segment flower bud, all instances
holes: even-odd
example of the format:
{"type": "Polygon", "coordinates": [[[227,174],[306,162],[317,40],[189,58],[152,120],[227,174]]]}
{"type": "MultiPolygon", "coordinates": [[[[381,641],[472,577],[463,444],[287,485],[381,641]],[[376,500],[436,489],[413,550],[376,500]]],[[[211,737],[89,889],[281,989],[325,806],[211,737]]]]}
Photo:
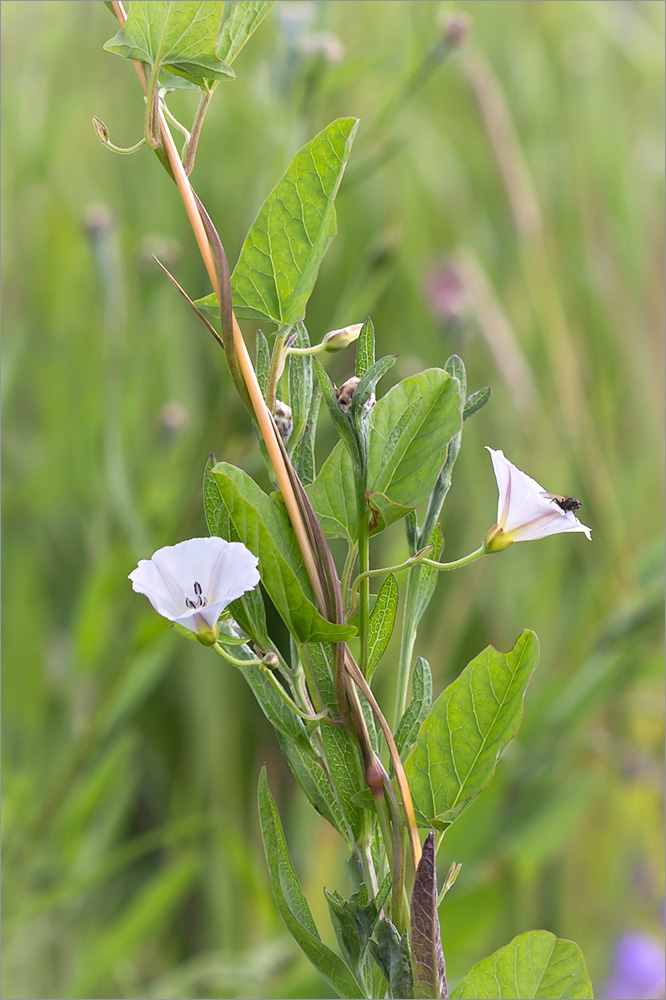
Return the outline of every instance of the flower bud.
{"type": "MultiPolygon", "coordinates": [[[[350,414],[353,395],[361,379],[356,376],[351,376],[339,389],[337,387],[335,391],[339,407],[344,414],[350,414]]],[[[366,414],[372,411],[377,401],[374,391],[364,405],[363,409],[366,414]]]]}
{"type": "Polygon", "coordinates": [[[277,655],[272,651],[263,656],[262,662],[265,666],[272,670],[277,669],[279,665],[279,661],[277,655]]]}
{"type": "Polygon", "coordinates": [[[286,443],[292,434],[293,428],[293,420],[291,408],[285,403],[278,399],[275,404],[274,419],[283,442],[286,443]]]}
{"type": "Polygon", "coordinates": [[[503,550],[513,543],[514,539],[509,534],[505,533],[502,527],[495,525],[488,532],[484,540],[484,552],[489,553],[498,552],[503,550]]]}
{"type": "Polygon", "coordinates": [[[322,344],[327,352],[336,352],[344,349],[350,344],[357,340],[363,325],[360,323],[331,331],[323,337],[322,344]]]}

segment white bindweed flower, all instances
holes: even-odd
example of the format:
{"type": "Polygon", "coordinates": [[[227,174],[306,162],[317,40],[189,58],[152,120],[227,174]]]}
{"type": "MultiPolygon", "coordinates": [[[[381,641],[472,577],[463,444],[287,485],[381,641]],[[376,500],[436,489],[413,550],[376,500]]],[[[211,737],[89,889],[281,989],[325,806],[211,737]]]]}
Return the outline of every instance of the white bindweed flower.
{"type": "Polygon", "coordinates": [[[218,537],[192,538],[160,549],[148,560],[140,560],[138,566],[129,575],[134,591],[145,595],[159,614],[193,632],[202,643],[210,645],[216,641],[218,634],[217,622],[223,610],[232,602],[257,585],[261,579],[257,568],[258,559],[241,542],[230,542],[218,537]]]}
{"type": "Polygon", "coordinates": [[[584,532],[591,541],[591,529],[582,524],[571,510],[563,511],[551,493],[547,493],[538,483],[507,460],[502,451],[487,448],[491,455],[499,493],[497,523],[486,535],[484,546],[486,552],[499,551],[516,541],[536,540],[560,532],[584,532]]]}

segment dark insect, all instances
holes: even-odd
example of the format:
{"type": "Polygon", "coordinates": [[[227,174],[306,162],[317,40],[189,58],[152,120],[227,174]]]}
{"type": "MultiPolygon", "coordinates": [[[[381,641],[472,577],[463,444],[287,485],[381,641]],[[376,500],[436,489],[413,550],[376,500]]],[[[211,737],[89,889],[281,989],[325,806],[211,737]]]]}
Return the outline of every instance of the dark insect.
{"type": "Polygon", "coordinates": [[[549,498],[553,502],[557,504],[563,512],[572,512],[578,510],[582,505],[581,501],[571,496],[566,496],[550,493],[543,491],[542,495],[549,498]]]}

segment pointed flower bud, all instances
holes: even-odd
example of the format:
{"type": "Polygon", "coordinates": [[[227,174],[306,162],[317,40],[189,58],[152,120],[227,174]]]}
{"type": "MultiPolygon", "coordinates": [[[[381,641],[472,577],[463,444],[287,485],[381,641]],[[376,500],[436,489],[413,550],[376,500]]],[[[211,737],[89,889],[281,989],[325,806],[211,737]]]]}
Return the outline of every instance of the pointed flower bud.
{"type": "Polygon", "coordinates": [[[336,352],[344,349],[358,339],[363,323],[356,323],[343,328],[331,331],[323,337],[322,344],[328,352],[336,352]]]}
{"type": "Polygon", "coordinates": [[[258,584],[260,577],[257,568],[258,559],[241,542],[229,542],[218,537],[192,538],[157,550],[150,560],[141,560],[129,576],[134,592],[145,594],[159,615],[193,632],[198,640],[207,645],[215,644],[218,636],[218,618],[228,605],[258,584]]]}
{"type": "Polygon", "coordinates": [[[497,522],[486,535],[483,547],[487,553],[500,551],[516,541],[536,540],[559,532],[584,532],[591,541],[591,530],[581,523],[571,510],[563,510],[553,495],[548,493],[534,480],[506,459],[502,451],[487,448],[491,455],[499,493],[497,522]]]}

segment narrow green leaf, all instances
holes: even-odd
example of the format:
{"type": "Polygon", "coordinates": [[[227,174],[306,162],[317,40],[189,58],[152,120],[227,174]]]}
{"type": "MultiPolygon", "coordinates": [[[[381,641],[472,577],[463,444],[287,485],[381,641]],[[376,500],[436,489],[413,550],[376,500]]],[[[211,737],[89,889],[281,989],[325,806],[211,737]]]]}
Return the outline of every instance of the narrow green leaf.
{"type": "Polygon", "coordinates": [[[550,932],[540,930],[525,933],[514,938],[510,943],[476,965],[451,994],[451,1000],[508,1000],[518,997],[528,1000],[592,1000],[593,992],[581,950],[574,942],[558,938],[550,932]]]}
{"type": "MultiPolygon", "coordinates": [[[[272,648],[267,630],[265,609],[260,587],[256,587],[232,603],[229,608],[232,615],[246,634],[264,651],[272,648]]],[[[240,537],[222,500],[218,486],[211,473],[217,461],[211,455],[205,469],[203,489],[205,515],[209,533],[223,538],[228,541],[241,541],[240,537]]],[[[270,685],[262,675],[262,686],[270,685]]]]}
{"type": "Polygon", "coordinates": [[[432,699],[432,677],[428,661],[421,657],[417,657],[412,678],[412,699],[401,719],[395,734],[396,745],[402,758],[411,750],[419,730],[431,707],[432,699]]]}
{"type": "Polygon", "coordinates": [[[218,35],[222,22],[224,3],[213,0],[202,2],[163,0],[132,0],[126,23],[115,36],[106,43],[104,48],[126,58],[146,63],[152,68],[163,69],[207,90],[214,81],[234,77],[234,72],[218,53],[218,35]]]}
{"type": "Polygon", "coordinates": [[[431,829],[423,846],[423,853],[416,870],[410,908],[411,924],[411,946],[414,976],[414,1000],[439,1000],[447,997],[446,973],[437,907],[438,895],[434,830],[431,829]]]}
{"type": "Polygon", "coordinates": [[[355,839],[360,836],[363,825],[363,809],[356,803],[354,796],[366,788],[362,758],[356,741],[345,725],[324,724],[321,728],[322,743],[332,783],[355,839]]]}
{"type": "Polygon", "coordinates": [[[291,459],[296,472],[304,486],[311,484],[316,477],[315,454],[315,445],[318,414],[322,396],[321,390],[317,382],[313,390],[310,406],[300,441],[294,447],[291,453],[291,459]]]}
{"type": "Polygon", "coordinates": [[[348,415],[341,410],[333,384],[328,374],[317,358],[314,358],[315,370],[322,393],[323,399],[333,423],[343,443],[349,454],[351,462],[356,465],[360,460],[360,447],[351,421],[348,415]]]}
{"type": "Polygon", "coordinates": [[[364,407],[374,392],[378,382],[393,366],[398,358],[396,354],[382,358],[373,364],[365,373],[356,387],[352,398],[351,411],[352,421],[357,422],[364,407]]]}
{"type": "Polygon", "coordinates": [[[373,324],[369,316],[361,330],[357,341],[355,373],[357,377],[362,378],[375,361],[375,333],[373,324]]]}
{"type": "Polygon", "coordinates": [[[389,574],[382,584],[378,593],[375,604],[369,618],[368,627],[368,679],[370,679],[382,656],[393,632],[398,601],[398,586],[397,579],[393,574],[389,574]]]}
{"type": "Polygon", "coordinates": [[[225,4],[225,16],[223,22],[218,44],[218,55],[230,66],[242,48],[272,8],[274,0],[236,0],[236,2],[225,4]]]}
{"type": "Polygon", "coordinates": [[[358,122],[353,117],[335,120],[298,152],[283,177],[266,199],[249,231],[232,277],[233,305],[239,317],[271,321],[283,327],[302,319],[324,255],[336,231],[334,202],[350,152],[358,122]]]}
{"type": "Polygon", "coordinates": [[[490,399],[492,392],[492,388],[489,385],[475,392],[469,396],[465,403],[463,411],[463,421],[465,421],[481,409],[490,399]]]}
{"type": "Polygon", "coordinates": [[[464,401],[466,397],[467,386],[465,365],[463,361],[459,356],[454,354],[448,358],[444,365],[444,370],[452,376],[457,379],[460,385],[461,397],[464,401]]]}
{"type": "Polygon", "coordinates": [[[390,996],[396,1000],[414,997],[414,992],[411,954],[407,930],[401,936],[391,921],[383,917],[378,924],[373,938],[370,942],[370,951],[389,984],[390,996]]]}
{"type": "MultiPolygon", "coordinates": [[[[414,627],[417,627],[433,596],[439,577],[439,571],[427,565],[418,565],[413,568],[418,571],[413,574],[413,584],[416,588],[414,618],[414,627]]],[[[425,544],[433,545],[433,559],[441,561],[443,553],[443,539],[440,526],[437,524],[430,538],[425,544]]]]}
{"type": "Polygon", "coordinates": [[[333,624],[322,617],[316,607],[292,527],[283,505],[265,494],[246,473],[226,463],[218,463],[211,471],[224,505],[240,539],[258,559],[262,583],[281,617],[297,642],[318,641],[345,641],[353,636],[356,630],[351,627],[333,624]]]}
{"type": "Polygon", "coordinates": [[[259,328],[256,334],[256,343],[255,366],[257,377],[262,394],[265,399],[268,383],[271,354],[268,342],[266,337],[259,328]]]}
{"type": "Polygon", "coordinates": [[[538,640],[533,632],[525,629],[510,651],[504,654],[489,646],[467,665],[458,678],[441,693],[419,731],[416,744],[405,763],[405,769],[412,792],[417,813],[424,824],[443,829],[452,823],[489,783],[494,773],[497,761],[510,741],[514,738],[521,722],[525,692],[538,660],[538,640]]]}
{"type": "Polygon", "coordinates": [[[280,819],[269,789],[264,766],[261,772],[259,783],[259,809],[262,833],[271,884],[277,908],[288,929],[308,958],[328,980],[342,998],[364,998],[365,994],[344,962],[332,951],[322,943],[310,910],[295,873],[288,852],[280,819]]]}
{"type": "Polygon", "coordinates": [[[345,838],[349,843],[349,831],[337,799],[321,762],[305,737],[297,739],[286,736],[284,732],[277,730],[278,740],[283,754],[300,785],[314,809],[330,822],[345,838]]]}
{"type": "MultiPolygon", "coordinates": [[[[305,355],[290,355],[288,359],[288,371],[289,403],[292,412],[293,428],[288,444],[290,456],[299,443],[304,433],[313,395],[313,372],[312,357],[305,355]]],[[[294,331],[297,335],[293,346],[300,348],[310,346],[310,339],[305,325],[301,321],[295,325],[294,331]]]]}
{"type": "Polygon", "coordinates": [[[360,979],[360,966],[370,938],[374,930],[391,888],[391,877],[389,873],[384,880],[375,898],[368,900],[367,888],[364,883],[360,888],[349,900],[345,900],[338,892],[331,892],[324,890],[329,907],[331,919],[340,947],[356,974],[360,979]]]}

